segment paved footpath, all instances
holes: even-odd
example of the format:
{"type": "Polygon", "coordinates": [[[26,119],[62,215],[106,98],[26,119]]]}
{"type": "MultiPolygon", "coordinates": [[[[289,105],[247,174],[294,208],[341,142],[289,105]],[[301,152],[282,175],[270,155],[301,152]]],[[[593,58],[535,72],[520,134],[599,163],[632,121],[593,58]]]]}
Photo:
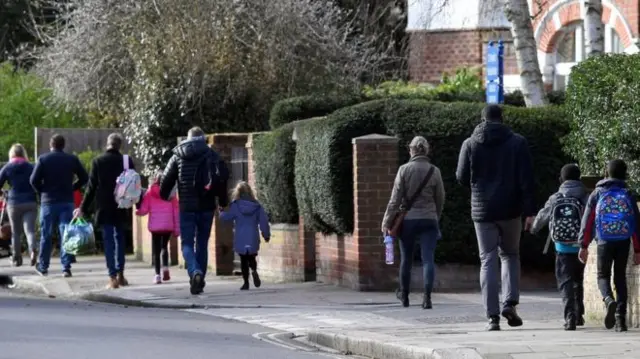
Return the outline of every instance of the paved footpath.
{"type": "Polygon", "coordinates": [[[514,329],[504,326],[502,332],[484,332],[485,320],[478,293],[446,294],[434,294],[434,310],[421,310],[419,295],[413,295],[411,308],[401,308],[392,293],[357,292],[320,283],[280,284],[263,283],[262,288],[245,291],[238,290],[241,284],[237,277],[208,277],[204,295],[190,296],[185,271],[173,268],[171,281],[160,285],[150,284],[153,277],[150,265],[132,261],[128,261],[126,273],[131,285],[117,290],[105,290],[106,276],[103,257],[79,258],[73,269],[73,278],[65,279],[55,274],[52,267],[50,277],[39,277],[30,267],[8,268],[6,259],[0,262],[0,273],[12,275],[14,279],[13,289],[17,291],[37,293],[59,298],[83,299],[124,305],[173,308],[260,325],[281,332],[290,333],[301,340],[340,351],[379,359],[448,358],[540,358],[640,358],[640,343],[637,329],[633,328],[627,333],[613,333],[593,324],[572,333],[561,330],[561,304],[557,293],[533,292],[523,294],[519,310],[525,321],[524,327],[514,329]]]}

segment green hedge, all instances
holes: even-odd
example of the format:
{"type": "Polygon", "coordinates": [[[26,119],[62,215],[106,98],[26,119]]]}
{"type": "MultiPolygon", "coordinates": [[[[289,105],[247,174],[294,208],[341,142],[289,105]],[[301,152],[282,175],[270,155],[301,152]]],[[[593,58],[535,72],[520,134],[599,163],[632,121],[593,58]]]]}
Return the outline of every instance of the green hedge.
{"type": "Polygon", "coordinates": [[[258,197],[268,214],[272,223],[298,223],[298,210],[294,187],[294,173],[295,143],[292,139],[294,125],[288,124],[268,133],[254,135],[252,147],[255,166],[255,177],[258,197]]]}
{"type": "Polygon", "coordinates": [[[572,121],[573,132],[567,141],[567,149],[579,162],[585,174],[592,175],[602,175],[607,160],[621,158],[628,163],[630,182],[637,190],[640,186],[640,144],[637,140],[640,136],[640,103],[638,99],[640,92],[640,55],[630,55],[620,54],[594,57],[582,62],[573,68],[567,93],[567,111],[572,121]]]}
{"type": "MultiPolygon", "coordinates": [[[[308,124],[299,128],[295,162],[295,175],[296,191],[300,212],[314,229],[325,232],[348,233],[353,230],[353,203],[352,138],[372,133],[384,133],[401,138],[401,153],[403,162],[409,158],[404,149],[413,136],[421,134],[431,142],[433,162],[441,169],[447,195],[447,202],[441,223],[444,239],[438,246],[438,261],[462,263],[476,263],[478,256],[475,235],[470,217],[469,191],[456,183],[455,172],[460,146],[479,122],[479,116],[484,105],[477,103],[447,103],[418,100],[378,100],[357,105],[334,112],[324,121],[308,124]]],[[[504,106],[505,121],[516,131],[527,137],[533,153],[537,188],[537,201],[540,205],[557,189],[559,169],[569,160],[563,151],[560,139],[570,131],[562,108],[557,106],[532,109],[504,106]]],[[[541,260],[540,256],[545,239],[527,236],[523,242],[523,260],[534,266],[549,266],[551,257],[541,260]]]]}
{"type": "Polygon", "coordinates": [[[282,100],[275,103],[270,113],[269,122],[271,129],[276,129],[283,125],[296,121],[327,115],[338,109],[352,105],[363,101],[363,97],[356,95],[319,95],[314,95],[295,97],[282,100]]]}

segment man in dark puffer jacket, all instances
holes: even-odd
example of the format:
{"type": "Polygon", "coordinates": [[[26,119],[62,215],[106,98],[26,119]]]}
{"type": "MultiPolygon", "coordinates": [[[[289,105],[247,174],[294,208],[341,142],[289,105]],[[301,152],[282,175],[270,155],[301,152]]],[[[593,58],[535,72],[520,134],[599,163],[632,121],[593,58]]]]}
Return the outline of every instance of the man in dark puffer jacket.
{"type": "Polygon", "coordinates": [[[160,187],[160,196],[167,201],[177,181],[180,210],[180,223],[182,252],[190,279],[190,290],[192,294],[202,294],[208,261],[208,243],[215,212],[218,205],[222,207],[227,206],[226,183],[228,176],[227,169],[219,155],[207,145],[204,133],[200,127],[194,127],[188,131],[188,139],[173,149],[173,155],[169,161],[163,175],[160,187]]]}
{"type": "Polygon", "coordinates": [[[489,104],[482,112],[483,122],[476,127],[471,137],[463,142],[460,154],[456,174],[458,181],[463,185],[471,188],[472,219],[475,225],[481,263],[480,281],[486,313],[489,320],[487,330],[499,330],[500,313],[506,318],[510,326],[522,326],[522,321],[515,308],[519,301],[520,261],[519,251],[522,226],[522,216],[526,217],[525,230],[530,228],[536,212],[534,200],[534,186],[532,160],[527,140],[503,124],[501,107],[489,104]],[[502,263],[502,292],[504,300],[500,311],[498,272],[499,268],[498,255],[502,263]]]}

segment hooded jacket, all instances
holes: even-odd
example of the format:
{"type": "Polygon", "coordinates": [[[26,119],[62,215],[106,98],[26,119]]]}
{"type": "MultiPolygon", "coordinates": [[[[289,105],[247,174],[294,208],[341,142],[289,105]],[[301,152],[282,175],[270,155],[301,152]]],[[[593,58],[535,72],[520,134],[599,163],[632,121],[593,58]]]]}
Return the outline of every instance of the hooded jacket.
{"type": "Polygon", "coordinates": [[[221,220],[229,222],[234,222],[234,251],[239,254],[257,254],[260,248],[260,241],[258,227],[265,241],[269,241],[270,237],[270,228],[267,215],[260,203],[254,200],[248,199],[240,199],[234,201],[230,204],[229,209],[220,213],[221,220]]]}
{"type": "MultiPolygon", "coordinates": [[[[607,178],[598,182],[595,189],[589,197],[582,220],[580,237],[582,242],[581,246],[586,249],[595,237],[600,245],[608,242],[597,238],[596,223],[596,206],[601,194],[612,187],[627,188],[625,181],[611,178],[607,178]]],[[[640,228],[640,213],[637,206],[637,198],[630,190],[628,194],[633,205],[632,208],[635,215],[636,226],[635,231],[631,236],[632,241],[635,253],[640,253],[640,238],[639,234],[640,228]]]]}
{"type": "Polygon", "coordinates": [[[175,196],[169,201],[163,200],[160,196],[160,186],[154,183],[144,195],[141,205],[136,214],[140,216],[149,214],[148,223],[148,230],[152,233],[171,233],[176,237],[180,235],[179,214],[179,207],[178,200],[175,196]]]}
{"type": "MultiPolygon", "coordinates": [[[[586,206],[589,197],[583,184],[581,181],[573,180],[569,180],[563,182],[557,192],[551,195],[545,204],[545,205],[538,213],[532,226],[531,232],[534,233],[541,231],[543,227],[552,225],[550,224],[553,207],[560,194],[579,199],[583,206],[586,206]]],[[[555,243],[555,248],[557,253],[576,253],[580,250],[578,246],[572,246],[560,243],[555,243]]]]}
{"type": "Polygon", "coordinates": [[[535,186],[533,176],[532,159],[527,140],[502,123],[483,121],[474,130],[472,135],[462,143],[456,174],[457,180],[463,185],[471,188],[471,211],[473,222],[490,222],[513,219],[523,216],[533,216],[536,212],[534,197],[535,186]]]}
{"type": "Polygon", "coordinates": [[[165,200],[169,198],[177,181],[180,210],[184,212],[214,211],[217,207],[216,196],[221,207],[226,206],[228,201],[226,191],[227,172],[223,162],[218,154],[208,146],[203,137],[196,137],[183,142],[173,149],[173,154],[165,169],[160,186],[160,196],[165,200]],[[214,171],[218,169],[221,175],[211,189],[206,191],[194,187],[194,180],[199,168],[203,170],[205,157],[208,158],[210,169],[214,171]]]}

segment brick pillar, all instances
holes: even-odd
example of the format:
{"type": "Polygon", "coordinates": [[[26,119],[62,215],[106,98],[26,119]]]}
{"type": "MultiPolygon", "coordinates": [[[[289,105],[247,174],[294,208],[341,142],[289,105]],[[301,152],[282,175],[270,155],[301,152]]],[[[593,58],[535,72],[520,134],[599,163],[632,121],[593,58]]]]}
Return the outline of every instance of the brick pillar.
{"type": "Polygon", "coordinates": [[[253,139],[255,134],[252,133],[248,135],[246,143],[246,147],[248,155],[248,179],[247,181],[253,189],[257,192],[255,176],[255,167],[253,151],[253,139]]]}
{"type": "MultiPolygon", "coordinates": [[[[233,229],[231,224],[225,223],[219,220],[217,210],[211,232],[209,247],[209,268],[217,275],[232,275],[234,268],[233,235],[233,229]]],[[[245,147],[247,142],[247,134],[232,134],[217,134],[208,136],[208,141],[226,163],[231,172],[231,156],[233,147],[245,147]]],[[[229,187],[234,185],[234,179],[230,178],[229,187]]]]}
{"type": "Polygon", "coordinates": [[[353,138],[354,214],[354,229],[352,241],[345,241],[345,254],[356,253],[356,262],[352,269],[356,269],[357,276],[345,276],[350,286],[354,289],[363,291],[374,290],[387,290],[395,287],[397,282],[397,267],[391,267],[385,264],[384,246],[381,233],[381,223],[391,192],[397,170],[399,165],[398,138],[376,134],[353,138]]]}

